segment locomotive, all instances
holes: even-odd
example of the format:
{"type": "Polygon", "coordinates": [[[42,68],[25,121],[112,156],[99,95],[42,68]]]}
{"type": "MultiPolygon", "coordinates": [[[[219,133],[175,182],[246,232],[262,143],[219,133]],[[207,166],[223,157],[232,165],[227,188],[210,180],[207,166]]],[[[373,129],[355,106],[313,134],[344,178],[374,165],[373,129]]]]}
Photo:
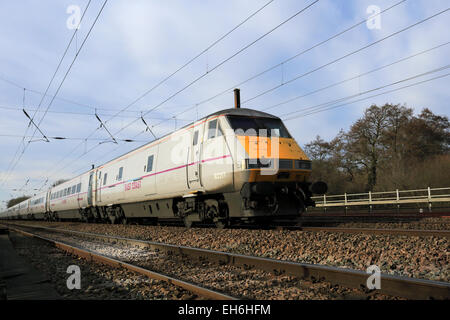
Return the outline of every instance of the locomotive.
{"type": "Polygon", "coordinates": [[[296,221],[308,206],[313,206],[312,193],[323,194],[327,188],[324,182],[310,183],[309,179],[312,171],[311,162],[287,130],[280,118],[273,115],[252,109],[240,108],[238,91],[235,91],[235,108],[228,109],[213,113],[199,120],[90,170],[14,206],[0,214],[0,218],[15,219],[32,219],[56,221],[62,220],[103,221],[114,223],[147,222],[183,222],[188,228],[194,223],[213,224],[220,228],[237,223],[252,223],[264,221],[283,220],[296,221]]]}

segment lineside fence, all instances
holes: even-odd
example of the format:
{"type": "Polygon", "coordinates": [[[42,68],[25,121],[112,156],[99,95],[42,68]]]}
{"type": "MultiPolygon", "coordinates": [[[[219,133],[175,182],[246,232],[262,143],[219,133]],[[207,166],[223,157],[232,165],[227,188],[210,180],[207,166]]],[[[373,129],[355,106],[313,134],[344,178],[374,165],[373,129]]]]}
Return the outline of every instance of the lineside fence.
{"type": "Polygon", "coordinates": [[[419,208],[419,212],[423,212],[424,206],[430,213],[435,204],[443,205],[446,207],[450,206],[450,187],[442,188],[431,188],[429,187],[425,189],[409,190],[399,190],[383,192],[376,192],[358,193],[350,194],[346,193],[341,195],[330,195],[316,196],[311,198],[316,202],[316,208],[325,210],[333,208],[345,209],[366,207],[371,211],[376,208],[388,207],[399,209],[403,207],[414,208],[419,208]]]}

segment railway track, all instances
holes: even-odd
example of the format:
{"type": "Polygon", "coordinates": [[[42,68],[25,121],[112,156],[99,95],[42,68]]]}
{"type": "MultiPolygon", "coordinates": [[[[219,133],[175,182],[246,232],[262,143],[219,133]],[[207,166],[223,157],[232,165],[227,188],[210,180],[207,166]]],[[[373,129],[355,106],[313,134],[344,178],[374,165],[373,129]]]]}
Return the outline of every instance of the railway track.
{"type": "Polygon", "coordinates": [[[8,226],[9,229],[27,236],[39,239],[49,243],[62,250],[77,256],[87,259],[88,261],[92,261],[108,265],[117,268],[124,268],[128,270],[148,277],[157,280],[161,280],[167,282],[172,285],[179,287],[202,297],[214,300],[237,300],[237,298],[206,288],[178,279],[156,272],[116,259],[85,249],[62,242],[14,227],[8,226]]]}
{"type": "Polygon", "coordinates": [[[430,230],[408,229],[390,229],[368,228],[353,228],[331,227],[280,227],[282,228],[291,229],[310,232],[334,232],[351,233],[374,234],[395,235],[418,236],[428,236],[443,237],[450,238],[450,230],[430,230]]]}
{"type": "MultiPolygon", "coordinates": [[[[10,228],[36,236],[36,232],[45,232],[53,234],[63,234],[68,235],[72,238],[77,237],[85,237],[99,241],[104,244],[121,244],[127,247],[136,247],[152,252],[163,253],[167,256],[177,256],[194,261],[198,261],[202,263],[212,263],[218,268],[225,266],[247,270],[261,270],[276,276],[282,275],[294,277],[311,283],[311,287],[320,282],[327,282],[333,285],[359,290],[360,299],[365,292],[367,296],[366,282],[369,275],[362,271],[327,266],[302,263],[250,256],[223,252],[147,241],[114,236],[38,226],[9,225],[10,228]],[[29,229],[34,230],[32,234],[29,229]]],[[[450,283],[381,274],[381,289],[372,292],[383,295],[413,299],[450,299],[450,283]]],[[[108,260],[112,258],[103,256],[95,259],[118,265],[125,265],[124,262],[108,260]]],[[[75,250],[59,240],[58,245],[69,250],[75,250]]],[[[94,253],[87,250],[84,254],[87,259],[92,259],[94,253]]],[[[232,295],[227,293],[228,298],[243,296],[239,294],[232,295]]],[[[44,236],[47,241],[56,241],[44,236]]]]}

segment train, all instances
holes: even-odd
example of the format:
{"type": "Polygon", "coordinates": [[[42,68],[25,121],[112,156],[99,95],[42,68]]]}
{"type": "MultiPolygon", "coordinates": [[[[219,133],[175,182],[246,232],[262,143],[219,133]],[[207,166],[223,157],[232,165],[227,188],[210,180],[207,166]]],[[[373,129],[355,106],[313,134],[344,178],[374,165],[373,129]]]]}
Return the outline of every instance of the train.
{"type": "Polygon", "coordinates": [[[9,208],[0,214],[0,219],[22,219],[55,221],[74,220],[89,222],[126,223],[183,223],[187,228],[195,224],[210,224],[220,228],[242,223],[246,224],[273,221],[297,221],[306,208],[314,205],[312,194],[324,194],[327,188],[326,183],[319,181],[314,183],[310,182],[312,167],[310,160],[291,135],[279,117],[263,112],[236,106],[209,115],[107,162],[53,187],[9,208]]]}

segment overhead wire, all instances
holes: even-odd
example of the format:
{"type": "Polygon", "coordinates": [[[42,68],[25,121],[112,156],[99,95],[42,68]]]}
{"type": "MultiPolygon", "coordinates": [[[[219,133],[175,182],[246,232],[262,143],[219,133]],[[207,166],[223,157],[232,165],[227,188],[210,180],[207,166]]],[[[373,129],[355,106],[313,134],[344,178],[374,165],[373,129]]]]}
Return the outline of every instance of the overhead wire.
{"type": "MultiPolygon", "coordinates": [[[[105,123],[110,121],[114,118],[119,114],[125,111],[143,98],[158,87],[171,78],[177,73],[183,69],[194,61],[203,54],[208,51],[221,41],[261,11],[275,0],[271,0],[254,12],[247,17],[237,25],[230,30],[203,50],[198,54],[192,58],[187,62],[162,80],[161,81],[134,100],[124,108],[115,114],[105,121],[105,123]]],[[[83,144],[79,144],[68,154],[63,157],[58,163],[62,162],[76,150],[77,148],[83,144]]],[[[89,138],[99,130],[98,128],[86,137],[89,138]]],[[[141,115],[138,119],[143,119],[142,110],[141,115]]],[[[82,156],[86,153],[84,153],[80,156],[82,156]]]]}
{"type": "MultiPolygon", "coordinates": [[[[223,60],[212,68],[189,83],[182,88],[171,95],[167,98],[141,115],[144,116],[155,110],[194,84],[217,69],[221,66],[252,46],[256,43],[270,34],[311,7],[316,4],[320,0],[316,0],[299,10],[288,18],[284,20],[273,28],[239,50],[232,55],[223,60]]],[[[118,131],[114,133],[114,137],[115,136],[122,131],[138,121],[142,119],[140,117],[129,123],[123,127],[118,131]]],[[[94,147],[89,150],[81,155],[77,160],[86,154],[95,149],[94,147]]]]}
{"type": "Polygon", "coordinates": [[[450,41],[449,41],[433,47],[419,52],[401,59],[395,61],[385,65],[378,67],[357,75],[334,83],[318,89],[302,94],[273,105],[261,109],[262,111],[266,111],[273,108],[283,105],[287,104],[294,101],[308,96],[331,88],[362,77],[381,70],[390,67],[394,65],[408,60],[430,52],[434,50],[438,49],[450,44],[450,41]]]}
{"type": "MultiPolygon", "coordinates": [[[[88,32],[79,48],[74,57],[69,67],[59,85],[53,97],[47,107],[45,112],[43,116],[38,123],[38,126],[40,126],[53,102],[58,93],[66,79],[71,69],[79,55],[79,54],[87,40],[100,16],[104,8],[108,1],[109,0],[105,0],[98,13],[88,32]]],[[[18,158],[14,164],[11,168],[9,172],[13,171],[21,159],[26,150],[29,145],[29,143],[25,145],[25,146],[21,153],[20,153],[18,158]]],[[[10,176],[8,175],[3,179],[2,186],[6,181],[6,179],[10,176]]],[[[33,138],[37,130],[37,127],[33,134],[33,138]]],[[[74,38],[72,37],[71,41],[74,38]]],[[[80,21],[81,24],[81,18],[80,21]]]]}
{"type": "MultiPolygon", "coordinates": [[[[77,27],[73,33],[71,38],[61,58],[60,59],[56,69],[48,84],[46,89],[42,96],[42,98],[37,109],[38,111],[44,99],[62,63],[75,36],[79,29],[79,27],[89,7],[92,0],[89,1],[81,17],[77,27]]],[[[19,145],[8,167],[4,176],[1,181],[3,181],[9,177],[9,172],[15,168],[16,164],[13,167],[13,163],[20,162],[21,156],[25,151],[27,144],[25,144],[25,139],[24,137],[22,141],[19,145]],[[20,156],[19,153],[22,143],[24,148],[20,156]],[[19,154],[19,157],[16,161],[16,158],[19,154]]],[[[20,85],[3,77],[0,78],[4,81],[12,85],[20,88],[20,85]]],[[[32,121],[33,121],[36,114],[36,111],[32,117],[29,124],[26,128],[23,136],[25,137],[32,121]]],[[[36,130],[34,130],[33,137],[36,132],[36,130]]],[[[27,88],[23,87],[24,91],[27,88]]]]}
{"type": "MultiPolygon", "coordinates": [[[[297,113],[306,111],[308,115],[318,112],[318,110],[326,109],[331,105],[345,101],[371,92],[376,91],[405,82],[413,80],[417,78],[421,77],[446,70],[446,69],[450,68],[450,65],[446,65],[423,73],[422,73],[390,83],[388,84],[371,89],[352,95],[330,101],[312,106],[303,108],[280,115],[280,117],[283,117],[283,120],[292,120],[301,116],[291,116],[297,113]],[[289,115],[291,117],[285,117],[289,115]]],[[[439,76],[432,79],[438,79],[443,77],[439,76]]],[[[410,87],[409,85],[404,88],[410,87]]]]}
{"type": "Polygon", "coordinates": [[[399,30],[371,43],[331,61],[318,67],[297,76],[293,78],[260,93],[242,102],[242,104],[245,104],[271,92],[287,84],[289,84],[315,72],[316,72],[330,65],[340,61],[362,51],[375,45],[381,42],[391,38],[397,35],[421,24],[432,19],[449,11],[450,8],[447,8],[436,13],[428,17],[406,27],[399,30]]]}
{"type": "MultiPolygon", "coordinates": [[[[406,27],[378,40],[371,43],[343,56],[317,68],[294,78],[284,83],[289,83],[294,81],[308,74],[310,74],[330,65],[346,58],[354,54],[370,47],[381,42],[410,29],[423,23],[429,20],[447,12],[450,8],[447,8],[436,13],[428,17],[406,27]]],[[[119,149],[120,146],[110,152],[102,155],[102,158],[111,153],[119,149]]],[[[151,127],[153,128],[166,121],[163,121],[151,127]]],[[[141,132],[134,136],[133,135],[133,139],[143,133],[141,132]]],[[[245,101],[245,103],[256,98],[256,97],[251,98],[245,101]]],[[[266,94],[274,90],[275,89],[269,90],[263,94],[266,94]]],[[[119,131],[119,132],[123,130],[126,126],[119,131]]],[[[262,94],[257,95],[261,96],[262,94]]],[[[399,4],[402,2],[398,3],[399,4]]]]}
{"type": "MultiPolygon", "coordinates": [[[[236,88],[241,86],[283,65],[324,44],[354,29],[359,26],[364,24],[371,19],[380,15],[394,8],[407,1],[408,0],[402,0],[398,2],[374,15],[355,24],[323,40],[308,48],[303,50],[296,54],[256,74],[250,77],[245,80],[235,84],[227,89],[220,92],[208,98],[191,105],[190,107],[179,113],[177,113],[177,116],[181,115],[196,108],[201,105],[211,101],[227,93],[231,92],[236,88]]],[[[158,126],[159,124],[154,125],[158,126]]]]}

